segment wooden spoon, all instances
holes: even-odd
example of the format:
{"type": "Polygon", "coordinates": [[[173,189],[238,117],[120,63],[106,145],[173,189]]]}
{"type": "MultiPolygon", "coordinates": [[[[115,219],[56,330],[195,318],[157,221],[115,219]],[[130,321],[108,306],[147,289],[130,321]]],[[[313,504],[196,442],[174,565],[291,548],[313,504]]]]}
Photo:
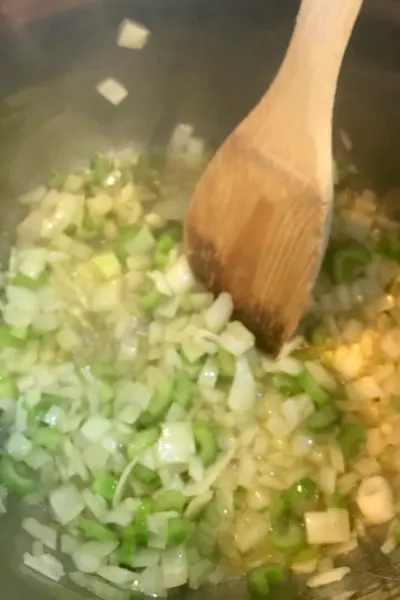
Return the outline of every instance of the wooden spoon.
{"type": "Polygon", "coordinates": [[[276,353],[287,338],[294,332],[305,309],[320,266],[330,228],[330,216],[333,192],[332,175],[332,114],[338,75],[345,50],[363,0],[303,0],[286,57],[271,87],[251,113],[243,120],[218,150],[199,182],[189,205],[185,223],[185,241],[190,264],[196,275],[215,293],[226,291],[232,295],[237,316],[256,336],[258,344],[269,352],[276,353]]]}

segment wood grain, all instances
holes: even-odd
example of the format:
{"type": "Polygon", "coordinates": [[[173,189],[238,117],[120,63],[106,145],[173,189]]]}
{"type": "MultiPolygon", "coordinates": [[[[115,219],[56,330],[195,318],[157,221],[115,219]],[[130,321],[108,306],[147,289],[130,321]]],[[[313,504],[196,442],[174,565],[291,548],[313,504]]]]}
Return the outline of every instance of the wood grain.
{"type": "Polygon", "coordinates": [[[237,315],[255,334],[260,345],[274,354],[294,331],[304,311],[319,268],[327,236],[332,197],[332,113],[338,74],[346,46],[363,0],[303,0],[294,33],[283,64],[270,89],[255,108],[228,138],[213,158],[195,191],[188,209],[185,225],[185,240],[190,263],[194,271],[213,292],[227,291],[232,295],[237,315]]]}

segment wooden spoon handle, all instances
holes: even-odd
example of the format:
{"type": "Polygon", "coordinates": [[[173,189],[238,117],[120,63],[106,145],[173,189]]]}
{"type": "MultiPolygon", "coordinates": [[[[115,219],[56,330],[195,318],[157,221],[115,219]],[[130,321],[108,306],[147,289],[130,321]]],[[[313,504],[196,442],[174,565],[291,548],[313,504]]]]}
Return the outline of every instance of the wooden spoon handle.
{"type": "Polygon", "coordinates": [[[329,198],[332,176],[332,159],[331,150],[333,106],[340,67],[353,27],[362,4],[362,0],[302,0],[296,24],[286,56],[278,74],[268,92],[242,125],[253,137],[260,148],[267,148],[269,156],[280,156],[283,160],[285,168],[301,174],[310,184],[312,179],[323,197],[329,198]]]}
{"type": "Polygon", "coordinates": [[[362,0],[302,0],[295,28],[286,57],[280,71],[278,78],[282,85],[289,86],[290,90],[296,94],[297,106],[301,100],[312,104],[313,111],[313,118],[319,114],[325,117],[332,112],[333,105],[339,71],[347,45],[362,4],[362,0]]]}

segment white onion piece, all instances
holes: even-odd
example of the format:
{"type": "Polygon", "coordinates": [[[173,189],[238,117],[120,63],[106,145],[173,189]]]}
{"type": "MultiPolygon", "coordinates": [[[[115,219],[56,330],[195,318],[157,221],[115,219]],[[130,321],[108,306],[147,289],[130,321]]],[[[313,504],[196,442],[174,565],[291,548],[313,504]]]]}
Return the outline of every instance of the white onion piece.
{"type": "Polygon", "coordinates": [[[51,555],[49,554],[43,554],[40,556],[34,556],[26,552],[23,556],[24,565],[39,573],[45,577],[54,581],[59,581],[65,574],[65,572],[61,562],[51,555]]]}
{"type": "Polygon", "coordinates": [[[232,315],[234,307],[233,306],[233,302],[230,294],[224,292],[219,295],[211,306],[206,312],[204,316],[204,320],[206,328],[213,332],[218,333],[228,322],[232,315]]]}
{"type": "Polygon", "coordinates": [[[166,464],[188,464],[195,453],[195,445],[191,423],[170,423],[162,425],[162,431],[157,444],[158,459],[161,465],[166,464]]]}
{"type": "Polygon", "coordinates": [[[92,492],[88,489],[82,490],[82,496],[85,503],[88,508],[93,514],[100,522],[105,522],[107,518],[108,512],[108,508],[106,500],[101,496],[92,492]]]}
{"type": "Polygon", "coordinates": [[[103,96],[106,100],[115,106],[117,106],[128,96],[128,92],[124,86],[116,80],[112,78],[107,78],[97,85],[96,88],[99,94],[103,96]]]}
{"type": "Polygon", "coordinates": [[[73,484],[68,484],[50,492],[49,497],[50,505],[57,520],[64,526],[75,518],[84,510],[85,506],[83,499],[81,495],[73,484]]]}
{"type": "Polygon", "coordinates": [[[101,440],[104,436],[111,428],[111,424],[109,420],[104,417],[100,415],[95,416],[91,417],[85,422],[81,428],[81,432],[84,436],[88,440],[95,443],[101,440]]]}
{"type": "Polygon", "coordinates": [[[43,544],[53,550],[56,550],[57,544],[57,531],[53,528],[47,525],[41,523],[32,517],[29,517],[23,520],[22,525],[23,529],[29,533],[33,537],[43,542],[43,544]]]}
{"type": "Polygon", "coordinates": [[[254,406],[256,396],[255,393],[255,381],[250,367],[246,358],[243,356],[237,359],[234,378],[227,400],[228,405],[231,410],[238,413],[243,412],[250,411],[254,406]]]}
{"type": "Polygon", "coordinates": [[[243,324],[238,321],[231,321],[219,337],[219,342],[222,347],[233,355],[239,357],[255,345],[255,337],[243,324]]]}
{"type": "Polygon", "coordinates": [[[17,432],[10,435],[6,445],[7,452],[17,460],[20,460],[26,457],[32,449],[32,442],[21,433],[17,432]]]}
{"type": "Polygon", "coordinates": [[[181,256],[167,271],[165,275],[166,280],[172,290],[176,294],[181,294],[190,291],[196,283],[194,277],[187,260],[185,256],[181,256]]]}
{"type": "Polygon", "coordinates": [[[188,578],[188,564],[186,552],[186,548],[183,546],[179,546],[175,548],[170,548],[164,551],[161,558],[161,565],[163,577],[163,586],[167,589],[178,587],[185,584],[188,578]]]}
{"type": "Polygon", "coordinates": [[[118,541],[89,541],[78,548],[72,555],[72,559],[78,570],[87,573],[94,573],[100,568],[102,561],[114,551],[118,545],[118,541]]]}
{"type": "Polygon", "coordinates": [[[330,508],[324,511],[305,512],[305,524],[308,543],[317,545],[332,544],[337,544],[346,542],[350,540],[350,524],[348,511],[344,509],[330,508]]]}
{"type": "Polygon", "coordinates": [[[363,480],[358,490],[356,500],[358,506],[364,518],[368,523],[375,524],[380,524],[390,521],[395,515],[395,510],[392,490],[384,477],[377,475],[363,480]]]}
{"type": "Polygon", "coordinates": [[[332,584],[332,583],[340,581],[350,572],[350,567],[337,567],[327,572],[316,575],[310,578],[307,583],[308,587],[315,588],[324,585],[332,584]]]}
{"type": "Polygon", "coordinates": [[[141,50],[146,45],[150,32],[146,27],[134,21],[125,18],[120,25],[118,33],[117,45],[120,47],[135,50],[141,50]]]}
{"type": "Polygon", "coordinates": [[[99,576],[105,579],[110,582],[120,586],[125,586],[133,582],[136,577],[136,574],[129,570],[117,566],[111,565],[102,565],[97,572],[99,576]]]}

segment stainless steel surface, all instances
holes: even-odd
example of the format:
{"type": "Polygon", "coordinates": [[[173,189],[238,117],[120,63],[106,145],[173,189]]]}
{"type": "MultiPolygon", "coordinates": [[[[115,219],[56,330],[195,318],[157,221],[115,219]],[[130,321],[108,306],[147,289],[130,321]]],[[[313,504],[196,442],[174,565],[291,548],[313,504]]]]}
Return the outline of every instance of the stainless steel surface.
{"type": "MultiPolygon", "coordinates": [[[[182,122],[192,123],[198,136],[205,137],[213,147],[220,141],[259,98],[276,71],[290,33],[298,3],[294,0],[144,0],[99,0],[90,2],[84,7],[21,25],[7,17],[0,0],[0,182],[2,247],[6,251],[18,213],[15,197],[43,179],[52,167],[71,167],[87,158],[93,150],[122,148],[133,142],[144,146],[165,144],[176,124],[182,122]],[[147,25],[151,31],[150,41],[141,52],[132,52],[115,46],[117,25],[123,17],[131,17],[147,25]],[[96,83],[109,76],[115,77],[127,87],[130,95],[118,108],[109,104],[95,92],[96,83]]],[[[348,131],[354,146],[351,158],[360,171],[353,185],[369,185],[384,194],[400,183],[400,0],[367,0],[344,62],[337,101],[335,127],[348,131]]],[[[20,538],[16,535],[12,515],[0,519],[0,579],[2,595],[6,600],[61,598],[71,600],[82,596],[55,584],[42,584],[41,578],[27,578],[19,573],[20,538]]],[[[362,598],[368,591],[380,589],[379,598],[400,598],[400,570],[396,568],[397,556],[384,557],[366,542],[354,562],[354,573],[348,584],[362,598]]],[[[234,583],[221,589],[185,595],[181,597],[245,597],[243,583],[234,583]]],[[[317,595],[306,592],[308,597],[329,597],[333,592],[322,589],[317,595]]],[[[283,590],[285,598],[296,597],[295,586],[283,590]]],[[[391,209],[395,214],[399,197],[395,192],[391,197],[391,209]]],[[[337,144],[338,154],[343,157],[343,149],[337,144]]]]}

